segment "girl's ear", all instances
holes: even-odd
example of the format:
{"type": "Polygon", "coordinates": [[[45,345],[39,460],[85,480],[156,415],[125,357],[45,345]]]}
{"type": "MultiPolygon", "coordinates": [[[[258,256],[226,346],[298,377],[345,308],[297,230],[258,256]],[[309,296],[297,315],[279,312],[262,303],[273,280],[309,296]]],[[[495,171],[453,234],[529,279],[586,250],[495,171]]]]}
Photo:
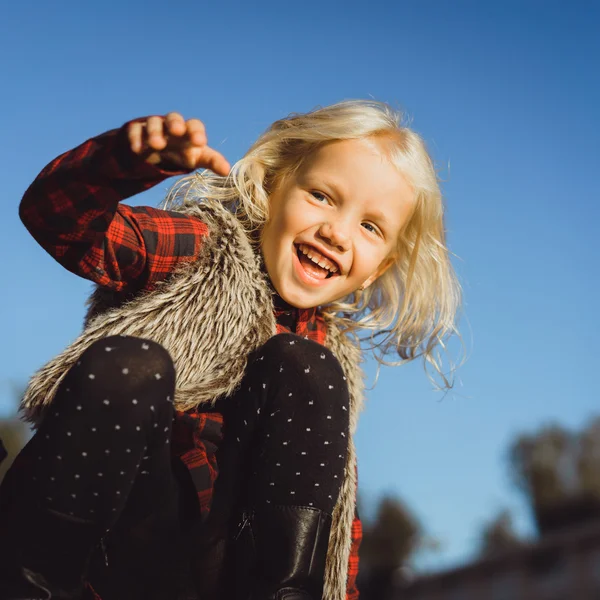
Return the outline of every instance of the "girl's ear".
{"type": "Polygon", "coordinates": [[[391,267],[394,263],[396,259],[396,255],[392,255],[385,259],[384,259],[378,268],[362,285],[360,289],[363,291],[369,287],[373,283],[391,267]]]}

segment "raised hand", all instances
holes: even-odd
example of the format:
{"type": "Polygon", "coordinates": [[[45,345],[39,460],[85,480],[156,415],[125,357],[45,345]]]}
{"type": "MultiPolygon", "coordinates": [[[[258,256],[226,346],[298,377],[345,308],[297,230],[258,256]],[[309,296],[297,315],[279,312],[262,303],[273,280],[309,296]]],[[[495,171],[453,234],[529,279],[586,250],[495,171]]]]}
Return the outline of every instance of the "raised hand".
{"type": "Polygon", "coordinates": [[[146,162],[152,164],[178,168],[185,170],[189,169],[206,168],[219,175],[227,176],[231,168],[228,162],[221,153],[208,146],[204,124],[199,119],[190,119],[186,121],[179,113],[172,112],[164,116],[152,116],[144,121],[131,123],[127,131],[131,149],[135,153],[143,157],[146,162]]]}

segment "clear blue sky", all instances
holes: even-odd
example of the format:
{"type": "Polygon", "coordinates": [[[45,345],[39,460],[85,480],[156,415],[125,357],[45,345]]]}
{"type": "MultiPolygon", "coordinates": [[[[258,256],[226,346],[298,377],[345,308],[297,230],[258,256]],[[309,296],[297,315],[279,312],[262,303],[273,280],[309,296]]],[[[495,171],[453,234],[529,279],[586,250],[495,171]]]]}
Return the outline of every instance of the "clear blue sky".
{"type": "MultiPolygon", "coordinates": [[[[345,99],[372,97],[406,110],[414,128],[424,136],[439,167],[447,204],[449,241],[466,297],[461,329],[469,352],[454,391],[443,398],[432,390],[419,364],[384,370],[364,413],[358,436],[361,486],[367,502],[386,491],[400,494],[443,548],[422,564],[439,568],[468,559],[481,524],[503,506],[514,509],[521,532],[531,530],[529,514],[507,478],[505,451],[511,436],[553,419],[575,428],[600,409],[597,381],[599,196],[597,178],[600,165],[599,3],[590,1],[448,2],[304,2],[210,3],[106,0],[102,2],[14,2],[4,9],[0,25],[0,98],[4,219],[0,220],[3,334],[0,350],[0,411],[8,412],[12,385],[18,385],[78,334],[90,285],[61,269],[30,239],[18,220],[17,205],[28,184],[51,158],[91,136],[116,126],[133,117],[176,110],[205,120],[211,141],[231,160],[237,159],[269,123],[286,114],[345,99]]],[[[157,204],[168,184],[137,198],[135,203],[157,204]]]]}

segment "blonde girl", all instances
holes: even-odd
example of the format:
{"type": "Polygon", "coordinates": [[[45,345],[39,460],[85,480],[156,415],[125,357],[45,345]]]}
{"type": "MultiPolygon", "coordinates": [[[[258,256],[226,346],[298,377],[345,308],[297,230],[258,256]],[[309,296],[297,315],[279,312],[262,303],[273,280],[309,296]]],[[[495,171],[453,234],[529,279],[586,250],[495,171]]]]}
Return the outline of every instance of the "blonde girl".
{"type": "Polygon", "coordinates": [[[28,189],[19,208],[22,220],[36,240],[64,267],[96,283],[83,334],[32,378],[22,408],[38,429],[7,475],[0,494],[3,598],[166,598],[303,600],[355,598],[361,524],[355,512],[356,460],[352,438],[363,399],[359,337],[367,337],[379,361],[394,353],[403,361],[420,356],[444,378],[435,350],[453,330],[459,294],[445,243],[442,200],[434,167],[419,136],[401,124],[399,115],[385,104],[353,100],[276,121],[232,169],[224,157],[208,145],[203,123],[177,114],[139,119],[88,141],[51,162],[28,189]],[[174,175],[186,175],[174,188],[163,209],[126,206],[121,201],[174,175]]]}

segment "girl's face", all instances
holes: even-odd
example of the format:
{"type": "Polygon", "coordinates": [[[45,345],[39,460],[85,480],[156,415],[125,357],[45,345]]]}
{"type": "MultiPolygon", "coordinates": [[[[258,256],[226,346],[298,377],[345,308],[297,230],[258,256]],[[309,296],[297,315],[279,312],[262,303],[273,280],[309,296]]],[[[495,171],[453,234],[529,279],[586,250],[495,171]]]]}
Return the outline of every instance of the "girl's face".
{"type": "Polygon", "coordinates": [[[326,145],[307,157],[298,171],[280,182],[270,197],[270,217],[262,232],[262,251],[267,271],[275,290],[288,303],[299,308],[317,307],[342,298],[361,287],[367,287],[393,263],[397,239],[403,226],[410,217],[414,206],[413,191],[405,179],[383,154],[374,139],[337,141],[326,145]]]}

